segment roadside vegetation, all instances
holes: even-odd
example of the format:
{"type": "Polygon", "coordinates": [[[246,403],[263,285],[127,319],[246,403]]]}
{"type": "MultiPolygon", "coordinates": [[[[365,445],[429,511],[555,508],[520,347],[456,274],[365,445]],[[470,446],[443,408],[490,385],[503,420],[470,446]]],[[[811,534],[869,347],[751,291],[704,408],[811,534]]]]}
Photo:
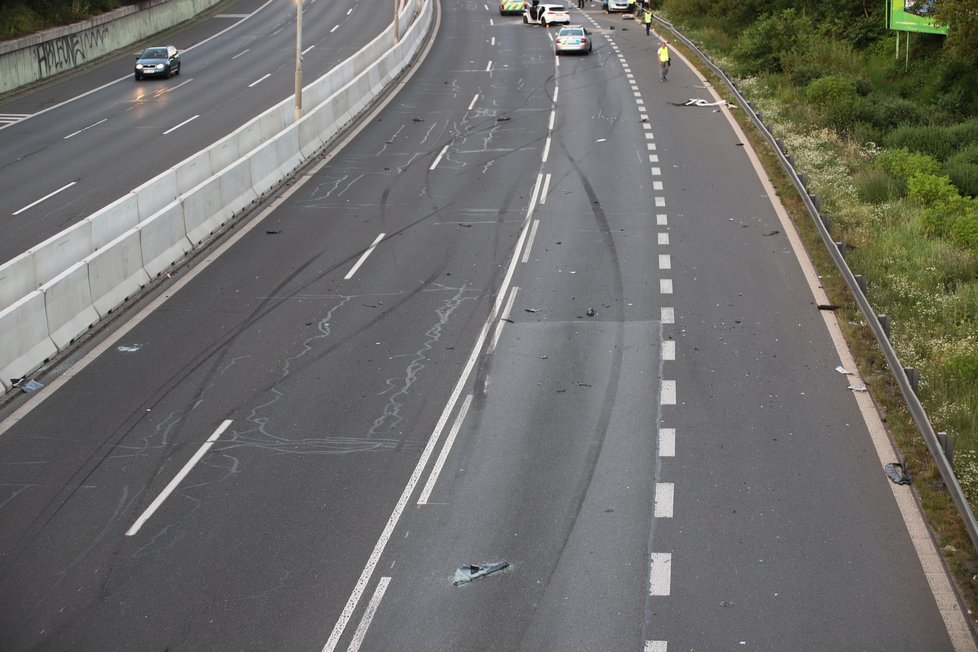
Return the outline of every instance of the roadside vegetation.
{"type": "Polygon", "coordinates": [[[0,41],[13,39],[49,28],[85,20],[102,13],[133,3],[122,0],[0,0],[0,41]]]}
{"type": "MultiPolygon", "coordinates": [[[[823,213],[829,214],[832,239],[848,243],[846,258],[852,270],[868,279],[870,304],[893,320],[891,340],[904,366],[920,369],[919,396],[935,428],[955,437],[954,469],[974,509],[978,511],[978,107],[978,15],[971,0],[940,0],[937,18],[950,27],[948,36],[912,33],[909,60],[905,56],[906,34],[902,32],[899,59],[896,52],[897,33],[886,28],[885,3],[800,0],[664,0],[660,13],[701,45],[722,68],[738,79],[738,84],[794,159],[796,168],[808,174],[810,190],[820,196],[823,213]]],[[[790,185],[780,188],[836,301],[843,308],[838,313],[875,398],[915,480],[915,485],[948,561],[974,608],[978,606],[978,560],[927,452],[861,317],[835,272],[790,185]]],[[[767,166],[777,179],[775,158],[767,166]]]]}

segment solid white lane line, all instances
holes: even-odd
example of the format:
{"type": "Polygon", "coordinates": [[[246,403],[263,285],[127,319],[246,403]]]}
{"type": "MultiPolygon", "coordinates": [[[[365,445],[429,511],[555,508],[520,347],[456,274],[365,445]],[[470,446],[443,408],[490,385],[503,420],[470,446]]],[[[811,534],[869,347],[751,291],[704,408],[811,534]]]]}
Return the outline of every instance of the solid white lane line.
{"type": "Polygon", "coordinates": [[[551,138],[548,136],[545,142],[545,146],[543,152],[542,161],[547,163],[551,142],[551,138]]]}
{"type": "Polygon", "coordinates": [[[673,340],[664,340],[662,343],[662,347],[661,356],[663,361],[675,361],[676,357],[676,342],[673,340]]]}
{"type": "Polygon", "coordinates": [[[155,512],[210,448],[213,444],[230,425],[233,421],[229,419],[223,422],[190,459],[143,513],[126,532],[125,536],[134,536],[142,526],[155,512]]]}
{"type": "Polygon", "coordinates": [[[163,135],[167,135],[172,132],[199,118],[199,114],[198,114],[171,128],[163,132],[163,135]]]}
{"type": "Polygon", "coordinates": [[[658,232],[657,235],[657,245],[669,245],[670,243],[669,238],[669,234],[666,232],[658,232]]]}
{"type": "Polygon", "coordinates": [[[99,125],[108,121],[108,118],[106,118],[88,126],[74,132],[62,138],[66,140],[72,137],[99,125]]]}
{"type": "Polygon", "coordinates": [[[48,199],[69,188],[77,183],[77,181],[73,181],[50,193],[28,205],[12,213],[13,217],[24,212],[48,199]]]}
{"type": "Polygon", "coordinates": [[[667,215],[665,214],[657,214],[656,217],[657,225],[662,226],[668,225],[667,224],[667,215]]]}
{"type": "Polygon", "coordinates": [[[488,336],[489,330],[500,310],[515,272],[519,255],[526,241],[530,217],[536,200],[539,181],[539,175],[529,206],[527,216],[506,273],[502,280],[497,298],[478,336],[460,376],[430,437],[409,479],[373,549],[322,651],[333,652],[359,602],[362,595],[410,498],[452,412],[472,372],[488,336]]]}
{"type": "Polygon", "coordinates": [[[335,25],[330,31],[329,33],[332,33],[336,31],[339,27],[339,25],[335,25]]]}
{"type": "Polygon", "coordinates": [[[658,257],[659,270],[666,270],[671,269],[671,256],[668,254],[659,254],[658,257]]]}
{"type": "Polygon", "coordinates": [[[435,169],[446,152],[449,146],[447,143],[442,149],[434,160],[428,170],[433,170],[435,169]]]}
{"type": "MultiPolygon", "coordinates": [[[[450,452],[456,437],[466,416],[474,395],[469,394],[465,398],[454,423],[444,443],[427,481],[423,489],[417,502],[418,505],[422,505],[427,504],[431,493],[450,452]]],[[[511,301],[515,294],[515,288],[511,295],[511,301]]],[[[500,321],[500,325],[506,322],[500,321]]]]}
{"type": "Polygon", "coordinates": [[[361,256],[355,264],[344,277],[344,281],[351,279],[365,261],[385,236],[385,233],[380,233],[369,247],[361,256]]]}
{"type": "Polygon", "coordinates": [[[676,430],[673,428],[660,428],[658,435],[658,453],[659,457],[675,457],[675,444],[676,430]]]}
{"type": "Polygon", "coordinates": [[[546,197],[548,193],[551,179],[551,174],[547,173],[544,179],[543,187],[540,196],[540,204],[544,205],[546,201],[546,197]]]}
{"type": "Polygon", "coordinates": [[[236,59],[250,51],[250,47],[237,54],[233,56],[232,55],[232,60],[236,59]]]}
{"type": "Polygon", "coordinates": [[[660,321],[664,324],[675,324],[675,313],[673,307],[661,307],[660,312],[660,321]]]}
{"type": "Polygon", "coordinates": [[[660,279],[659,283],[660,285],[660,294],[667,295],[673,294],[673,283],[671,279],[660,279]]]}
{"type": "Polygon", "coordinates": [[[271,76],[271,73],[270,73],[265,74],[265,75],[248,85],[248,89],[255,86],[271,76]]]}
{"type": "Polygon", "coordinates": [[[311,50],[315,48],[315,45],[311,45],[300,52],[301,55],[305,55],[307,53],[311,50]]]}
{"type": "Polygon", "coordinates": [[[531,229],[529,237],[523,255],[521,262],[524,263],[528,263],[530,254],[539,224],[539,220],[534,220],[531,229]]]}
{"type": "Polygon", "coordinates": [[[487,64],[485,71],[488,72],[490,72],[492,67],[492,61],[490,60],[487,64]]]}
{"type": "Polygon", "coordinates": [[[656,483],[654,502],[654,516],[657,518],[673,518],[674,491],[674,483],[656,483]]]}
{"type": "Polygon", "coordinates": [[[645,642],[645,644],[643,652],[667,652],[667,641],[655,640],[650,640],[645,642]]]}
{"type": "Polygon", "coordinates": [[[468,111],[472,110],[475,104],[478,99],[479,95],[475,94],[467,109],[468,111]]]}
{"type": "Polygon", "coordinates": [[[671,553],[651,553],[650,558],[650,595],[655,596],[666,596],[670,595],[671,587],[671,553]]]}
{"type": "Polygon", "coordinates": [[[663,405],[676,405],[677,395],[676,381],[672,380],[663,380],[661,384],[660,395],[660,403],[663,405]]]}
{"type": "Polygon", "coordinates": [[[362,644],[363,640],[375,614],[391,580],[391,577],[381,577],[356,631],[347,652],[357,652],[362,644]]]}
{"type": "Polygon", "coordinates": [[[493,353],[499,341],[504,326],[510,318],[511,310],[515,300],[516,295],[519,289],[517,286],[514,286],[504,309],[496,326],[493,337],[487,350],[487,353],[493,353]]]}

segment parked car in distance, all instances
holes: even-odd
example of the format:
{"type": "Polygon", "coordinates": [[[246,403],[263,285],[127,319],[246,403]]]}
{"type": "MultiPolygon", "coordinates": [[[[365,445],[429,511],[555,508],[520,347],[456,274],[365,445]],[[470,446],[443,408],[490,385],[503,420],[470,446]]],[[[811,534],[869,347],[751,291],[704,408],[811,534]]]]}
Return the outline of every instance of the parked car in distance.
{"type": "Polygon", "coordinates": [[[555,39],[555,54],[559,55],[563,53],[572,52],[581,53],[586,55],[590,53],[592,49],[592,43],[590,37],[590,33],[582,25],[570,25],[561,28],[558,33],[555,39]]]}
{"type": "Polygon", "coordinates": [[[602,0],[602,8],[606,13],[623,12],[628,12],[630,8],[627,0],[602,0]]]}
{"type": "Polygon", "coordinates": [[[173,46],[158,46],[146,48],[138,57],[134,70],[134,77],[137,81],[145,77],[161,77],[168,78],[172,75],[179,75],[181,65],[179,51],[173,46]]]}
{"type": "Polygon", "coordinates": [[[527,4],[525,0],[500,0],[499,5],[499,15],[517,15],[523,13],[527,4]]]}
{"type": "Polygon", "coordinates": [[[540,4],[536,5],[528,5],[524,11],[523,16],[523,22],[527,24],[537,24],[545,27],[554,24],[569,24],[570,20],[569,13],[564,5],[554,4],[540,4]]]}

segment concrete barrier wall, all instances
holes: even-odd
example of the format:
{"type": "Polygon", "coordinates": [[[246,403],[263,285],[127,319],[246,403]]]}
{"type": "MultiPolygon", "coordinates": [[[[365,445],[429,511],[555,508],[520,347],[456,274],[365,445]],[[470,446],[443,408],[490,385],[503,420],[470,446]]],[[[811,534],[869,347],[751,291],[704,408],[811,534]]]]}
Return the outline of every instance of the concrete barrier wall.
{"type": "Polygon", "coordinates": [[[308,96],[322,98],[296,123],[290,97],[219,141],[37,247],[0,267],[0,298],[6,307],[0,314],[0,370],[12,379],[30,373],[108,314],[285,178],[313,155],[361,112],[394,76],[398,74],[419,49],[432,19],[432,1],[409,0],[403,15],[414,15],[416,3],[424,9],[395,46],[391,27],[356,54],[307,87],[308,96]],[[369,63],[365,52],[377,54],[369,63]]]}
{"type": "Polygon", "coordinates": [[[75,68],[116,50],[123,48],[192,18],[222,0],[158,0],[154,2],[143,2],[143,9],[130,5],[83,22],[51,29],[18,39],[0,43],[0,94],[75,68]]]}

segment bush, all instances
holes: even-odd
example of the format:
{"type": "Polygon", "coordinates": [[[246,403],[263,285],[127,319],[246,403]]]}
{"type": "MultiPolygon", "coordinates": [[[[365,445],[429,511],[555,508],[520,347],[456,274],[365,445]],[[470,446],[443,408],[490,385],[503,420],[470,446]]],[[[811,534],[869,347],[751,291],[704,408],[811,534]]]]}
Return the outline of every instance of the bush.
{"type": "Polygon", "coordinates": [[[933,125],[917,126],[905,125],[895,129],[884,138],[884,145],[889,148],[905,148],[915,152],[927,154],[940,161],[944,161],[954,153],[957,145],[947,128],[933,125]]]}
{"type": "Polygon", "coordinates": [[[910,177],[907,181],[907,194],[909,198],[926,207],[930,207],[941,204],[948,203],[958,196],[958,190],[947,177],[930,174],[917,174],[910,177]]]}
{"type": "Polygon", "coordinates": [[[807,42],[813,37],[810,24],[793,9],[788,9],[779,13],[762,17],[745,29],[742,35],[740,44],[733,53],[738,63],[739,74],[752,75],[783,72],[782,57],[796,50],[805,50],[807,42]]]}
{"type": "Polygon", "coordinates": [[[943,172],[960,191],[964,195],[972,197],[978,197],[978,164],[971,163],[964,161],[958,161],[950,160],[944,165],[943,172]]]}
{"type": "Polygon", "coordinates": [[[978,207],[973,205],[970,210],[955,218],[951,226],[949,233],[951,239],[955,244],[964,248],[978,251],[978,207]]]}
{"type": "Polygon", "coordinates": [[[911,177],[921,174],[928,175],[939,175],[941,169],[940,164],[930,156],[911,152],[905,148],[885,150],[877,156],[874,162],[875,167],[904,183],[911,177]]]}
{"type": "Polygon", "coordinates": [[[828,75],[815,80],[808,84],[805,93],[809,102],[820,105],[834,105],[853,102],[858,97],[854,81],[839,75],[828,75]]]}
{"type": "Polygon", "coordinates": [[[896,180],[887,173],[877,169],[869,169],[855,173],[853,180],[859,199],[865,202],[873,204],[881,204],[898,197],[900,193],[900,187],[896,180]]]}

